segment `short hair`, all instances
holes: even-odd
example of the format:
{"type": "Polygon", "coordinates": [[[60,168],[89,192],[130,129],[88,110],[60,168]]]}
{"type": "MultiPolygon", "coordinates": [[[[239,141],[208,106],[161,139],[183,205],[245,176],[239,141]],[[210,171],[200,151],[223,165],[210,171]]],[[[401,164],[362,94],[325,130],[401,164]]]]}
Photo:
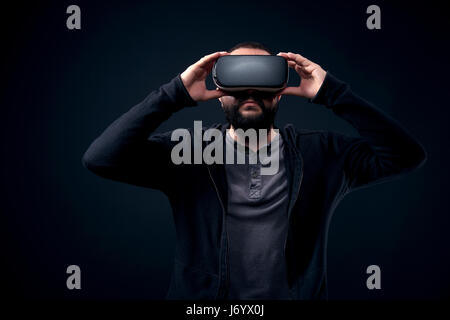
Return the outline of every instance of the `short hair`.
{"type": "Polygon", "coordinates": [[[273,55],[273,52],[264,45],[261,43],[254,41],[246,41],[237,44],[227,51],[229,52],[229,53],[240,48],[249,48],[260,49],[266,51],[270,54],[273,55]]]}

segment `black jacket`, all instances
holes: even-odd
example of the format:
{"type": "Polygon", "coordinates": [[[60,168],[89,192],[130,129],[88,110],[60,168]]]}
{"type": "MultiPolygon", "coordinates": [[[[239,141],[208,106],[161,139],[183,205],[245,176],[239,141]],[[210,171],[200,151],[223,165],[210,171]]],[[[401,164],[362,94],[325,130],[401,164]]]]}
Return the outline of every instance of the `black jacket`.
{"type": "MultiPolygon", "coordinates": [[[[285,159],[289,182],[289,228],[285,243],[288,280],[292,299],[327,299],[326,260],[326,246],[329,223],[332,213],[344,196],[354,190],[394,178],[421,167],[426,160],[426,152],[420,143],[397,122],[383,112],[355,94],[348,85],[327,72],[324,82],[316,96],[308,102],[324,105],[357,129],[361,137],[353,137],[331,131],[295,129],[291,124],[279,129],[285,144],[285,159]]],[[[227,239],[225,226],[227,199],[227,183],[223,164],[173,164],[171,160],[171,149],[178,141],[171,141],[171,132],[154,134],[155,129],[173,113],[185,107],[197,105],[184,86],[179,75],[149,94],[145,99],[118,118],[92,143],[82,158],[83,166],[102,177],[135,185],[161,190],[166,194],[172,207],[176,231],[176,247],[171,282],[166,299],[225,299],[228,282],[227,239]]],[[[217,124],[210,127],[220,129],[225,137],[226,124],[217,124]]]]}

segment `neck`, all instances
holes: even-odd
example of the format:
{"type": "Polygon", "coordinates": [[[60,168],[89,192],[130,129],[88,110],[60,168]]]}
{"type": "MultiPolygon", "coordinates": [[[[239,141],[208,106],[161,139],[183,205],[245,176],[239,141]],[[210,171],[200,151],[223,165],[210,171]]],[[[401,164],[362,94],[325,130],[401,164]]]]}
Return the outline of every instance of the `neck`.
{"type": "Polygon", "coordinates": [[[231,138],[239,143],[244,145],[248,147],[253,151],[255,152],[261,147],[265,145],[270,143],[276,136],[277,134],[273,127],[273,125],[270,126],[270,130],[267,131],[267,136],[261,135],[259,135],[259,130],[255,129],[257,135],[256,144],[254,140],[255,139],[245,139],[246,135],[241,135],[237,134],[235,128],[230,123],[230,129],[227,130],[227,131],[231,138]]]}

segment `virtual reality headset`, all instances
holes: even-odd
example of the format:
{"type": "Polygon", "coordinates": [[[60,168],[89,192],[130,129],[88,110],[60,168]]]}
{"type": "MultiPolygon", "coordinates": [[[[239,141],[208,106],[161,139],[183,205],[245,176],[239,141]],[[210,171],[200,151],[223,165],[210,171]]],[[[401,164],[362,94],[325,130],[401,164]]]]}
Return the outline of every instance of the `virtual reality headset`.
{"type": "Polygon", "coordinates": [[[212,70],[212,77],[216,86],[224,91],[236,92],[251,89],[268,92],[276,92],[284,89],[287,85],[289,74],[289,69],[286,59],[280,56],[270,55],[226,55],[218,58],[215,63],[212,70]]]}

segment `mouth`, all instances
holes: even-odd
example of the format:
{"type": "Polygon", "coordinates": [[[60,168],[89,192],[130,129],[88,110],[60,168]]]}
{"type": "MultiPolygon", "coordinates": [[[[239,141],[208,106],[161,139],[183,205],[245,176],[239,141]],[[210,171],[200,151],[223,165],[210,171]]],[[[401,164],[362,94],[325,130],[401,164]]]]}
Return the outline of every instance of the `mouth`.
{"type": "Polygon", "coordinates": [[[242,106],[254,106],[259,107],[259,105],[255,103],[251,102],[248,102],[241,105],[242,106]]]}
{"type": "Polygon", "coordinates": [[[262,111],[260,106],[255,103],[246,103],[242,105],[241,105],[239,109],[241,112],[246,113],[250,112],[251,113],[255,113],[260,112],[262,111]]]}
{"type": "Polygon", "coordinates": [[[255,102],[251,101],[247,101],[247,102],[242,103],[240,107],[240,108],[249,109],[260,109],[260,106],[255,102]]]}

